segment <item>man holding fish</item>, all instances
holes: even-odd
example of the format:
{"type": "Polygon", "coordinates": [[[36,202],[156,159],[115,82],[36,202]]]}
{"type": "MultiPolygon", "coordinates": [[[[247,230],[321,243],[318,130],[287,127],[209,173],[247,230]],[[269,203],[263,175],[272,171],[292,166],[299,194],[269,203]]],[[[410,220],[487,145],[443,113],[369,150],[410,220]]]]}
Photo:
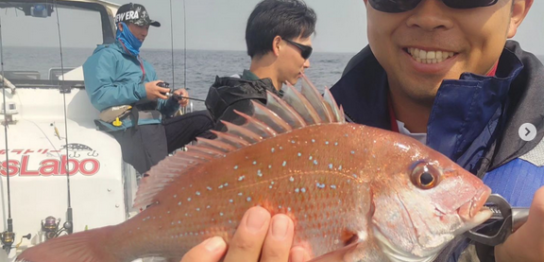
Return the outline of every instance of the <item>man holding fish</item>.
{"type": "MultiPolygon", "coordinates": [[[[507,239],[505,243],[493,249],[478,246],[479,260],[484,261],[544,261],[544,203],[544,163],[540,160],[543,144],[544,108],[543,99],[544,68],[535,56],[522,50],[518,43],[506,40],[513,37],[533,4],[533,0],[422,0],[416,1],[364,0],[366,6],[369,44],[349,62],[341,79],[330,91],[345,111],[349,121],[395,131],[412,137],[444,154],[480,178],[496,192],[504,197],[514,206],[531,207],[528,222],[507,239]],[[526,139],[529,132],[536,132],[531,139],[526,139]]],[[[461,242],[449,261],[472,258],[477,261],[474,247],[461,242]]],[[[264,243],[263,252],[283,248],[285,256],[289,249],[269,245],[264,235],[254,236],[257,247],[264,243]]],[[[190,257],[203,257],[202,245],[188,253],[184,262],[194,261],[190,257]]],[[[240,230],[240,239],[251,238],[247,230],[240,230]]],[[[216,254],[225,252],[224,244],[216,254]]],[[[210,257],[199,261],[217,261],[210,257]]],[[[235,243],[230,250],[239,249],[235,243]]],[[[270,222],[268,217],[262,221],[270,222]]]]}

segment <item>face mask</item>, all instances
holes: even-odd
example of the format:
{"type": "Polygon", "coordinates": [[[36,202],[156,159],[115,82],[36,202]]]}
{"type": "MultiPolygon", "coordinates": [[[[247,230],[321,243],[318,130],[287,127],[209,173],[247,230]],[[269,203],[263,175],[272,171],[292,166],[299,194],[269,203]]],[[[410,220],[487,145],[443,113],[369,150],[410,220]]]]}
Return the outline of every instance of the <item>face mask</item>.
{"type": "Polygon", "coordinates": [[[125,46],[128,51],[134,55],[137,56],[139,55],[140,48],[142,45],[142,41],[141,41],[134,36],[130,31],[127,25],[123,22],[120,23],[123,25],[123,31],[121,31],[118,27],[117,32],[117,39],[121,41],[125,46]]]}

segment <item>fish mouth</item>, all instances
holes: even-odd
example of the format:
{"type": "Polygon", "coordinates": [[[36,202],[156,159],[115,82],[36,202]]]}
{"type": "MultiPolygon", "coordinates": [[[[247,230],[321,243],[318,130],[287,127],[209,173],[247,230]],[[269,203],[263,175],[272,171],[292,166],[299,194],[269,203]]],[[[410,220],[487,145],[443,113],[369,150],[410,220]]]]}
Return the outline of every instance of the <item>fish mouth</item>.
{"type": "Polygon", "coordinates": [[[491,193],[491,189],[485,186],[480,189],[475,195],[474,197],[464,204],[460,206],[457,212],[459,216],[465,223],[469,224],[480,224],[487,220],[491,215],[491,210],[484,208],[485,203],[486,205],[487,200],[491,193]]]}

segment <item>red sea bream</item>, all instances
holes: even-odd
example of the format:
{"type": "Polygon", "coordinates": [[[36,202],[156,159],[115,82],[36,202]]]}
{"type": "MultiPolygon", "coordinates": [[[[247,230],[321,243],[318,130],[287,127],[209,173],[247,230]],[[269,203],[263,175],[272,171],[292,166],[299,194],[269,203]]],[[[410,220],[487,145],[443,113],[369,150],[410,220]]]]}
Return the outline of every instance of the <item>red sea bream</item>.
{"type": "Polygon", "coordinates": [[[453,238],[478,225],[490,217],[491,211],[480,211],[491,191],[477,178],[444,156],[409,137],[385,130],[344,122],[344,112],[337,106],[327,89],[323,98],[314,86],[303,75],[301,92],[291,86],[285,87],[285,95],[281,99],[270,93],[266,107],[254,102],[256,112],[250,116],[240,113],[248,121],[241,126],[226,123],[229,131],[216,133],[219,137],[214,140],[201,139],[186,152],[179,152],[165,159],[151,169],[140,185],[135,205],[144,209],[141,213],[121,224],[87,231],[53,239],[25,251],[18,257],[19,261],[45,262],[97,262],[130,261],[140,257],[159,256],[179,261],[185,252],[202,241],[213,236],[222,236],[228,243],[246,209],[256,205],[263,206],[272,213],[287,213],[295,222],[295,244],[307,245],[314,257],[344,252],[331,260],[348,262],[363,261],[431,261],[453,238]]]}

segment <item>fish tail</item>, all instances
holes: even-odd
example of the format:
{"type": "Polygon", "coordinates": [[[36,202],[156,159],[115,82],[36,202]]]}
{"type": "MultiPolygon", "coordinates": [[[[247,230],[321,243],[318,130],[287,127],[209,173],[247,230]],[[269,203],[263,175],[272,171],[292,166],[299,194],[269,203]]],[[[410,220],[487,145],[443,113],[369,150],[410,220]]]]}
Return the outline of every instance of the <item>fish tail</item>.
{"type": "Polygon", "coordinates": [[[45,242],[25,250],[17,257],[16,262],[72,262],[76,261],[81,262],[97,262],[124,261],[111,252],[116,249],[114,249],[110,240],[113,232],[114,228],[112,226],[86,231],[51,239],[45,242]]]}

